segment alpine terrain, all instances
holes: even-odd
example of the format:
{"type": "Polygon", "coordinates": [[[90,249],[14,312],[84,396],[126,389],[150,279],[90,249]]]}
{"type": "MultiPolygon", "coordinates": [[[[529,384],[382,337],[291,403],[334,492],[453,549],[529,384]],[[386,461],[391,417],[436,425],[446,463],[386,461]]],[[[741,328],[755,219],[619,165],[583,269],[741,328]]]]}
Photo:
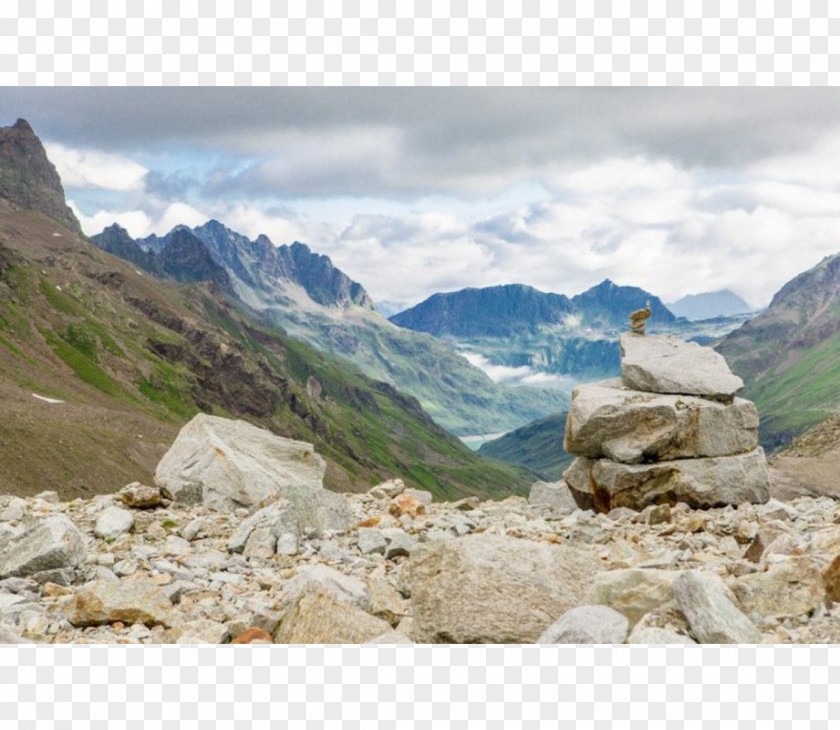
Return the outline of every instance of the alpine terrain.
{"type": "MultiPolygon", "coordinates": [[[[215,222],[137,241],[114,225],[90,242],[67,207],[61,183],[30,126],[20,121],[0,136],[0,643],[343,644],[481,643],[606,644],[837,643],[840,639],[840,527],[837,522],[838,419],[810,430],[769,463],[759,442],[762,408],[780,439],[837,408],[840,256],[827,259],[783,288],[767,312],[721,342],[720,352],[674,333],[710,333],[723,325],[686,325],[645,292],[605,283],[572,299],[515,286],[440,299],[417,316],[435,335],[402,329],[378,316],[365,289],[301,243],[276,247],[263,237],[250,241],[215,222]],[[577,386],[564,416],[564,398],[542,391],[497,386],[455,350],[463,345],[512,340],[525,359],[540,350],[535,339],[556,328],[561,335],[616,349],[619,377],[577,386]],[[556,477],[563,447],[576,458],[560,479],[538,482],[530,471],[474,454],[424,411],[455,428],[492,427],[547,413],[549,417],[484,448],[556,477]],[[628,312],[651,299],[653,332],[619,332],[628,312]],[[367,376],[353,362],[388,376],[388,382],[367,376]],[[393,385],[402,378],[423,401],[393,385]],[[821,468],[814,481],[796,464],[821,468]]],[[[543,358],[555,358],[550,339],[542,340],[543,358]]]]}
{"type": "MultiPolygon", "coordinates": [[[[150,480],[156,464],[182,425],[199,412],[242,418],[278,433],[313,444],[326,461],[325,483],[332,489],[359,490],[393,474],[439,495],[521,493],[532,479],[528,473],[477,456],[434,422],[415,399],[398,391],[393,385],[370,379],[346,363],[288,336],[235,296],[241,280],[219,264],[202,240],[186,229],[176,229],[166,245],[137,251],[119,229],[110,229],[102,245],[128,259],[119,259],[88,242],[66,205],[61,182],[29,124],[22,121],[0,131],[0,406],[0,491],[23,495],[53,488],[64,498],[112,491],[127,481],[150,480]]],[[[364,294],[319,258],[308,275],[300,272],[313,258],[302,246],[278,251],[274,264],[291,268],[316,299],[331,304],[341,296],[364,312],[369,305],[364,294]]]]}
{"type": "Polygon", "coordinates": [[[840,253],[826,258],[813,268],[799,275],[782,287],[765,311],[725,337],[717,347],[747,383],[745,393],[756,402],[762,417],[762,443],[771,450],[789,443],[806,429],[828,418],[840,408],[840,253]]]}
{"type": "Polygon", "coordinates": [[[180,225],[163,237],[154,236],[135,241],[120,226],[113,225],[91,239],[101,248],[130,261],[152,273],[182,281],[210,280],[248,306],[266,326],[277,328],[319,350],[350,361],[369,377],[381,380],[418,399],[422,407],[438,423],[458,436],[505,431],[563,407],[568,402],[563,394],[534,388],[514,388],[496,384],[484,373],[432,336],[397,328],[378,313],[365,289],[334,266],[328,257],[316,253],[300,242],[276,247],[265,235],[252,241],[214,220],[192,229],[180,225]]]}

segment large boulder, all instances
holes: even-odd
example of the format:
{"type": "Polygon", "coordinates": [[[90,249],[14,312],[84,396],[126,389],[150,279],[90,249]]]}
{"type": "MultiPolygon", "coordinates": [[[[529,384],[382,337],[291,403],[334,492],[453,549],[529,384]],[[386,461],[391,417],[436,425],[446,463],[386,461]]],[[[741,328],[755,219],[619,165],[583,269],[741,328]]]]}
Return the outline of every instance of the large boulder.
{"type": "Polygon", "coordinates": [[[228,512],[240,507],[262,506],[281,498],[290,501],[303,533],[314,529],[345,530],[353,521],[344,496],[323,489],[325,463],[310,444],[280,437],[245,422],[199,414],[182,428],[171,448],[159,463],[155,475],[156,484],[170,494],[175,501],[190,504],[202,504],[212,509],[228,512]]]}
{"type": "Polygon", "coordinates": [[[710,644],[719,644],[742,643],[752,644],[761,642],[761,634],[748,618],[734,605],[723,582],[717,575],[693,569],[682,574],[672,583],[676,602],[688,621],[693,636],[699,643],[710,644]]]}
{"type": "Polygon", "coordinates": [[[763,450],[759,447],[745,454],[729,456],[674,460],[647,464],[623,464],[604,459],[595,460],[579,456],[563,475],[580,507],[606,512],[618,507],[640,510],[651,504],[684,502],[695,508],[707,508],[732,504],[767,502],[770,496],[768,470],[763,450]]]}
{"type": "Polygon", "coordinates": [[[556,618],[580,603],[587,585],[603,568],[600,560],[591,554],[575,548],[483,533],[464,536],[456,540],[436,540],[419,545],[409,563],[413,623],[412,638],[421,643],[534,643],[556,618]]]}
{"type": "Polygon", "coordinates": [[[275,643],[300,644],[358,644],[365,643],[391,631],[393,627],[385,621],[369,614],[352,604],[338,598],[334,593],[323,588],[314,583],[308,583],[287,605],[281,616],[279,624],[274,634],[275,643]]]}
{"type": "Polygon", "coordinates": [[[0,579],[12,576],[25,576],[44,571],[74,568],[85,562],[87,556],[81,534],[72,522],[64,515],[54,515],[34,523],[20,535],[3,539],[0,543],[0,579]]]}
{"type": "Polygon", "coordinates": [[[68,621],[76,626],[100,625],[121,622],[125,624],[143,623],[148,626],[159,625],[170,627],[175,619],[172,604],[163,589],[146,576],[138,576],[116,581],[110,580],[96,580],[81,587],[76,593],[71,603],[65,611],[68,621]]]}
{"type": "Polygon", "coordinates": [[[711,348],[669,336],[659,335],[644,336],[632,333],[623,333],[620,337],[622,381],[626,387],[645,392],[690,395],[695,395],[729,402],[744,385],[742,379],[732,373],[724,357],[711,348]]]}
{"type": "Polygon", "coordinates": [[[752,402],[738,398],[730,405],[697,397],[645,393],[621,387],[621,381],[614,380],[596,384],[581,385],[574,389],[568,417],[566,422],[565,449],[572,454],[627,463],[732,455],[750,451],[758,445],[758,413],[752,402]]]}

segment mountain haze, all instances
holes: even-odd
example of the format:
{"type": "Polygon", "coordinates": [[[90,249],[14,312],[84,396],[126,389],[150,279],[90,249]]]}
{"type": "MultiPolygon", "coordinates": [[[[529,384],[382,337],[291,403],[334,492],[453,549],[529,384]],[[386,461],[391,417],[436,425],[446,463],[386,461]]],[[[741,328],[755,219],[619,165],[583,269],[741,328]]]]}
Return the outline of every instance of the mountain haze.
{"type": "Polygon", "coordinates": [[[685,296],[675,302],[668,305],[669,309],[678,317],[684,317],[689,320],[701,320],[724,316],[730,316],[745,313],[752,311],[750,305],[729,289],[724,289],[717,291],[685,296]]]}

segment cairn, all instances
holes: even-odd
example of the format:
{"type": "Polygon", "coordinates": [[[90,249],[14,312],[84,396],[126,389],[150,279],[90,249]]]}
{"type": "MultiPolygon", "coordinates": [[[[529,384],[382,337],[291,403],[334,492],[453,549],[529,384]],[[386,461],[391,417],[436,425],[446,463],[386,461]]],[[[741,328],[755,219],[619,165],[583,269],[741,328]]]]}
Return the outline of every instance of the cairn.
{"type": "Polygon", "coordinates": [[[579,507],[605,512],[620,506],[640,510],[651,504],[683,502],[696,508],[766,502],[769,498],[769,480],[764,451],[758,444],[758,413],[752,402],[734,396],[743,386],[743,381],[732,373],[723,357],[712,349],[663,335],[643,336],[632,332],[621,334],[622,378],[578,386],[573,392],[565,436],[565,449],[578,457],[563,475],[579,507]]]}

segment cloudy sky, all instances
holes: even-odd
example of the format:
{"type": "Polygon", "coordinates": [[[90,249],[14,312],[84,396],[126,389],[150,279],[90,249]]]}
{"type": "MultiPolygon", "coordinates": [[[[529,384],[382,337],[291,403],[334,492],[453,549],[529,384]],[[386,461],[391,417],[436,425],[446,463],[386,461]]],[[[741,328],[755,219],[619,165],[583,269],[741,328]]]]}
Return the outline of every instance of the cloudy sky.
{"type": "Polygon", "coordinates": [[[412,304],[437,291],[518,282],[572,295],[606,278],[644,287],[669,302],[686,294],[731,287],[756,307],[765,305],[783,282],[840,249],[840,90],[826,89],[223,89],[4,89],[0,89],[0,126],[25,117],[45,143],[85,231],[92,235],[116,220],[136,236],[165,232],[180,223],[197,225],[212,217],[253,238],[264,232],[277,244],[304,241],[365,285],[375,300],[412,304]]]}

